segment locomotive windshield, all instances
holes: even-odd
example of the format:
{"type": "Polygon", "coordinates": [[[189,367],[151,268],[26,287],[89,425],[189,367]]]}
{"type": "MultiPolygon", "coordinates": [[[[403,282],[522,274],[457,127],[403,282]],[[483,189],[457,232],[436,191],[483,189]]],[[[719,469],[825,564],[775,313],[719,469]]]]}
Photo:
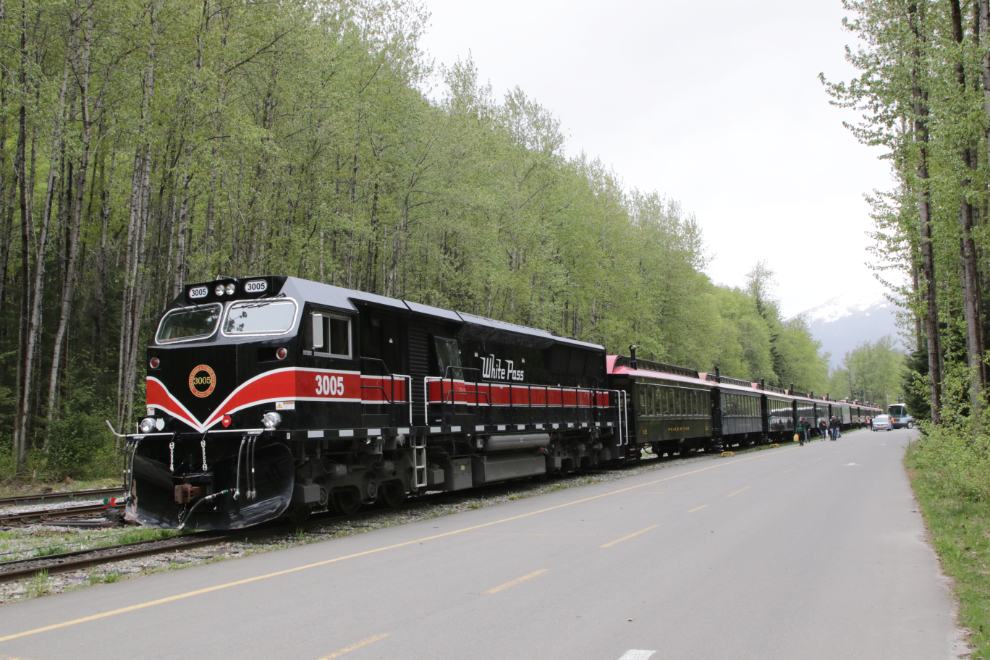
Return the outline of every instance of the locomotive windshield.
{"type": "Polygon", "coordinates": [[[294,323],[296,310],[296,303],[290,300],[255,302],[254,301],[237,303],[230,306],[222,328],[225,335],[241,335],[282,334],[291,329],[294,323]]]}
{"type": "Polygon", "coordinates": [[[208,305],[176,309],[167,313],[160,323],[155,343],[162,344],[208,337],[215,332],[223,307],[218,303],[208,305]]]}

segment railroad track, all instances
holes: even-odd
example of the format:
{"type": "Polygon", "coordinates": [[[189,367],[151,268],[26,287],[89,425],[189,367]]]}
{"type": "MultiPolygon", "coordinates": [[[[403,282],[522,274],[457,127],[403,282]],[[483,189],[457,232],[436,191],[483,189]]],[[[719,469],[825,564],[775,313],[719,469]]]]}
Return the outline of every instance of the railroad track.
{"type": "Polygon", "coordinates": [[[232,538],[245,539],[249,537],[290,532],[339,520],[358,520],[364,515],[347,516],[323,512],[314,515],[312,519],[300,524],[263,525],[249,530],[242,529],[225,532],[210,531],[192,532],[163,539],[136,542],[0,562],[0,584],[30,578],[42,570],[50,574],[71,572],[118,561],[218,544],[232,538]]]}
{"type": "Polygon", "coordinates": [[[49,574],[66,573],[107,563],[179,550],[184,550],[217,543],[234,535],[214,532],[198,532],[162,539],[136,542],[9,561],[0,562],[0,583],[4,583],[33,577],[38,572],[45,571],[49,574]]]}
{"type": "Polygon", "coordinates": [[[40,502],[50,502],[89,499],[97,499],[122,495],[125,490],[121,487],[73,491],[30,494],[0,498],[0,508],[8,506],[15,506],[40,502]]]}
{"type": "Polygon", "coordinates": [[[100,503],[53,509],[42,509],[12,514],[0,515],[0,528],[12,525],[21,525],[34,522],[43,522],[58,519],[72,518],[97,513],[102,514],[108,509],[121,508],[116,506],[110,507],[100,503]]]}
{"type": "MultiPolygon", "coordinates": [[[[259,536],[293,532],[338,521],[356,521],[380,512],[386,506],[376,505],[363,512],[352,515],[342,515],[329,511],[314,513],[310,519],[302,523],[266,523],[250,529],[240,529],[227,532],[208,531],[192,532],[168,538],[137,542],[8,561],[0,563],[0,584],[30,578],[42,571],[52,574],[71,572],[113,562],[217,544],[232,538],[244,539],[259,536]]],[[[452,494],[444,492],[418,496],[414,501],[418,503],[448,500],[452,494]]]]}

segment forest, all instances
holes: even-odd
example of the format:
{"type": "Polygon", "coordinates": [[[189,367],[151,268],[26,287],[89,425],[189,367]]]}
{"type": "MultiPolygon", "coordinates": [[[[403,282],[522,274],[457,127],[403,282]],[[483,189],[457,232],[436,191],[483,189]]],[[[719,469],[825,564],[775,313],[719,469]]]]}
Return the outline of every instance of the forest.
{"type": "Polygon", "coordinates": [[[987,0],[843,0],[849,15],[844,24],[859,45],[847,49],[846,57],[859,73],[849,81],[822,80],[836,105],[856,110],[862,119],[847,126],[862,143],[880,148],[881,157],[888,161],[895,184],[890,190],[870,192],[874,224],[873,260],[877,274],[889,286],[891,298],[903,305],[903,325],[912,347],[906,387],[913,414],[929,419],[920,455],[943,473],[943,482],[982,500],[990,499],[990,441],[987,432],[987,306],[990,293],[987,220],[990,213],[990,169],[990,5],[987,0]]]}
{"type": "MultiPolygon", "coordinates": [[[[623,189],[620,175],[585,154],[567,156],[560,118],[517,88],[497,97],[469,59],[439,66],[419,46],[429,13],[415,1],[387,0],[169,0],[0,0],[0,382],[0,474],[87,475],[116,470],[114,441],[104,421],[129,429],[142,409],[145,347],[159,315],[184,284],[229,275],[285,274],[511,321],[602,344],[615,353],[637,343],[641,356],[724,374],[825,393],[828,383],[827,360],[802,318],[784,320],[773,296],[773,271],[767,263],[755,263],[746,288],[717,287],[703,271],[710,260],[699,221],[661,192],[623,189]]],[[[944,276],[938,285],[940,309],[959,303],[944,276]]],[[[980,172],[968,186],[976,196],[980,172]]]]}

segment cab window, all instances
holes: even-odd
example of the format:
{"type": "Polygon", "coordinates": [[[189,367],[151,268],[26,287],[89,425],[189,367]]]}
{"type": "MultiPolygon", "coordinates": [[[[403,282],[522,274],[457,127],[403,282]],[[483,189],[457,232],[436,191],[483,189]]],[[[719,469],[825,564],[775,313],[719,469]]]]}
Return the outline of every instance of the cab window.
{"type": "Polygon", "coordinates": [[[324,357],[351,358],[352,352],[351,319],[347,317],[314,310],[310,315],[310,321],[307,333],[314,355],[324,357]]]}

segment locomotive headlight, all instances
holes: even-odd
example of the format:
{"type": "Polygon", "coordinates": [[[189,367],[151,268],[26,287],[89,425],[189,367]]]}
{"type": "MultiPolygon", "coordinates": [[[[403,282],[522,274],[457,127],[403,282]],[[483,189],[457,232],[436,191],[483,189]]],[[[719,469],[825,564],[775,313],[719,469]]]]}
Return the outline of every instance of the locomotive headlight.
{"type": "Polygon", "coordinates": [[[261,422],[266,430],[274,430],[281,422],[281,416],[276,412],[269,412],[264,414],[261,422]]]}
{"type": "Polygon", "coordinates": [[[225,290],[227,295],[233,295],[235,291],[235,285],[231,283],[230,283],[226,285],[225,290]]]}
{"type": "Polygon", "coordinates": [[[155,424],[156,420],[152,417],[147,417],[142,419],[139,425],[140,432],[146,434],[151,432],[155,428],[155,424]]]}
{"type": "Polygon", "coordinates": [[[276,354],[277,359],[281,360],[286,358],[287,356],[287,349],[283,347],[281,347],[277,349],[276,354]]]}
{"type": "Polygon", "coordinates": [[[160,365],[160,359],[157,357],[152,357],[149,362],[149,366],[153,369],[157,369],[160,365]]]}
{"type": "Polygon", "coordinates": [[[222,284],[217,284],[215,288],[215,294],[218,296],[222,296],[224,293],[224,285],[222,284]]]}

